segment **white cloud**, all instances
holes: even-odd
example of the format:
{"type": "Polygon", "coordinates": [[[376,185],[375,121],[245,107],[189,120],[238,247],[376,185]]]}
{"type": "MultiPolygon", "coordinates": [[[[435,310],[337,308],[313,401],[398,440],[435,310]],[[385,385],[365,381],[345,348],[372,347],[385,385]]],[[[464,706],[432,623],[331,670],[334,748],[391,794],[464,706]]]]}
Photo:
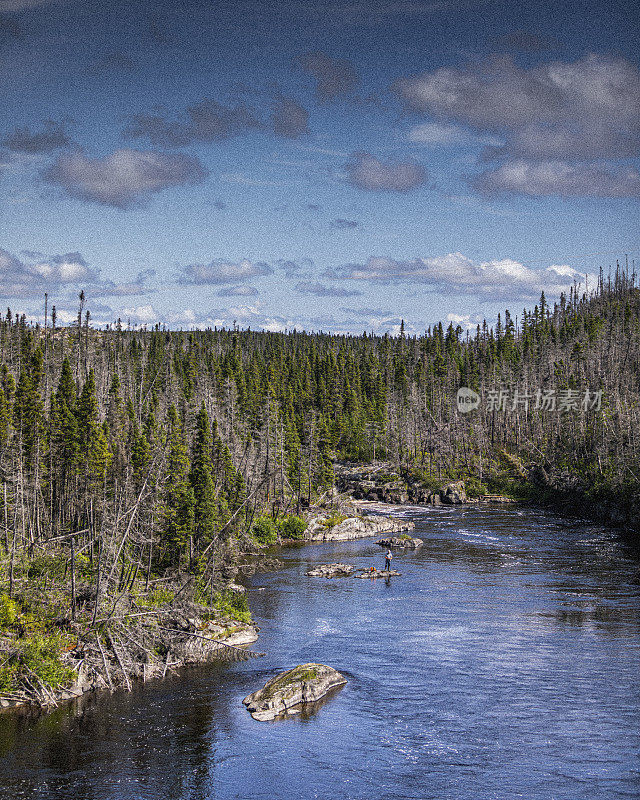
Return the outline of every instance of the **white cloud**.
{"type": "Polygon", "coordinates": [[[82,284],[90,284],[98,281],[98,272],[90,268],[80,253],[76,252],[46,257],[38,253],[27,253],[23,260],[0,248],[0,297],[26,297],[54,291],[65,285],[82,284]]]}
{"type": "Polygon", "coordinates": [[[478,325],[482,325],[484,318],[478,315],[462,315],[453,313],[449,313],[446,318],[447,322],[452,323],[454,327],[461,326],[465,331],[467,330],[471,331],[476,329],[478,325]]]}
{"type": "Polygon", "coordinates": [[[417,77],[399,80],[394,88],[409,107],[432,114],[438,119],[470,125],[482,130],[509,132],[508,152],[539,157],[574,157],[589,158],[630,156],[637,152],[640,144],[640,121],[637,110],[640,105],[640,72],[634,64],[622,58],[608,58],[591,54],[573,62],[552,62],[527,69],[519,67],[508,57],[496,59],[480,68],[441,68],[417,77]]]}
{"type": "Polygon", "coordinates": [[[635,167],[607,167],[602,165],[584,164],[574,164],[558,161],[532,161],[514,158],[495,168],[484,171],[472,181],[475,187],[489,193],[509,192],[537,196],[557,195],[619,198],[640,196],[640,172],[635,167]]]}
{"type": "Polygon", "coordinates": [[[464,68],[446,67],[396,82],[394,89],[409,108],[429,114],[432,119],[410,130],[409,139],[430,144],[465,143],[460,126],[474,130],[479,137],[497,133],[503,141],[486,139],[485,161],[493,160],[497,165],[487,170],[474,182],[479,189],[534,195],[617,197],[638,196],[639,178],[637,169],[621,166],[619,159],[636,157],[640,152],[640,69],[627,59],[589,54],[572,62],[554,61],[528,68],[519,67],[510,57],[495,58],[479,67],[475,64],[464,68]]]}
{"type": "Polygon", "coordinates": [[[130,318],[134,323],[143,324],[155,323],[158,318],[158,314],[151,304],[132,307],[123,308],[120,316],[130,318]]]}
{"type": "MultiPolygon", "coordinates": [[[[520,298],[526,299],[535,298],[543,291],[553,294],[568,292],[574,281],[584,283],[585,275],[566,265],[554,265],[541,270],[534,270],[513,259],[506,259],[476,262],[460,253],[451,253],[444,256],[432,258],[417,258],[407,261],[397,260],[385,257],[371,257],[363,264],[349,264],[327,272],[324,277],[378,283],[403,283],[424,284],[435,290],[480,296],[485,299],[520,298]]],[[[595,285],[596,276],[590,274],[588,283],[595,285]]]]}

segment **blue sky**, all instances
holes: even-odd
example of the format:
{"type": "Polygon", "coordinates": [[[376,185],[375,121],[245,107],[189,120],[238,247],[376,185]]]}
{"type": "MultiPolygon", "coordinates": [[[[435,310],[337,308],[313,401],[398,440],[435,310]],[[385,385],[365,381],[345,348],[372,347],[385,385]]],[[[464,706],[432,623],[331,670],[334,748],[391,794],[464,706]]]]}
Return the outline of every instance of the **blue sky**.
{"type": "Polygon", "coordinates": [[[437,320],[473,325],[507,307],[515,314],[534,304],[542,289],[553,298],[577,281],[593,285],[598,269],[638,255],[640,80],[636,52],[637,23],[632,3],[508,3],[449,0],[384,2],[289,2],[265,9],[261,3],[79,2],[75,0],[0,0],[0,304],[41,319],[45,291],[63,323],[74,318],[78,292],[84,288],[94,323],[168,324],[174,327],[237,325],[250,328],[396,332],[402,317],[408,330],[419,333],[437,320]]]}

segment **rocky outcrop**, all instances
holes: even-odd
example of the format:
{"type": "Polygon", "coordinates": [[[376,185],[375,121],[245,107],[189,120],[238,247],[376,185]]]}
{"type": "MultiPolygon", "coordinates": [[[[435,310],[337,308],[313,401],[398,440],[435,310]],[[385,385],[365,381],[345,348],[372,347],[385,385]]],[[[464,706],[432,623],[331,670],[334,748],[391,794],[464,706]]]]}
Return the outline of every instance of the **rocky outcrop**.
{"type": "Polygon", "coordinates": [[[335,541],[343,541],[368,537],[388,533],[393,533],[412,530],[416,527],[413,522],[401,519],[373,515],[369,516],[348,517],[334,525],[327,527],[326,523],[327,519],[321,516],[310,520],[307,530],[307,539],[314,542],[335,541]]]}
{"type": "Polygon", "coordinates": [[[387,578],[393,576],[401,576],[401,573],[394,570],[379,570],[372,568],[368,570],[363,570],[354,575],[354,577],[364,579],[369,578],[373,579],[382,577],[387,578]]]}
{"type": "Polygon", "coordinates": [[[405,534],[401,536],[393,536],[380,539],[375,543],[381,547],[390,548],[416,549],[424,545],[424,543],[422,539],[411,537],[405,534]]]}
{"type": "Polygon", "coordinates": [[[449,505],[457,505],[466,503],[468,501],[463,480],[458,482],[452,483],[442,489],[439,494],[442,502],[449,505]]]}
{"type": "Polygon", "coordinates": [[[255,720],[268,721],[284,715],[299,713],[306,704],[316,703],[330,692],[348,683],[346,678],[334,669],[325,665],[316,663],[306,663],[277,675],[268,681],[263,688],[247,696],[242,701],[255,720]]]}
{"type": "Polygon", "coordinates": [[[336,466],[336,482],[341,492],[347,493],[357,500],[364,500],[394,504],[416,504],[438,506],[442,504],[455,505],[474,502],[467,497],[463,480],[456,482],[435,490],[422,481],[413,479],[408,475],[401,476],[391,470],[390,464],[379,464],[373,465],[354,465],[342,464],[336,466]]]}
{"type": "Polygon", "coordinates": [[[353,565],[338,563],[333,563],[329,564],[322,564],[306,572],[306,576],[331,578],[347,576],[351,575],[355,568],[353,565]]]}

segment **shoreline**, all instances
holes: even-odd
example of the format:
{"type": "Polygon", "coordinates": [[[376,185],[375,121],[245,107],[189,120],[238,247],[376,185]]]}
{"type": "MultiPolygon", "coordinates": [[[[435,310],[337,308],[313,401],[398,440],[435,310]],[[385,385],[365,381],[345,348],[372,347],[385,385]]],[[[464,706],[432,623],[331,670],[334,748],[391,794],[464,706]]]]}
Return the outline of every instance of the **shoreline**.
{"type": "MultiPolygon", "coordinates": [[[[167,673],[194,666],[201,666],[214,661],[235,661],[263,655],[247,648],[259,639],[259,627],[252,622],[246,623],[230,619],[205,622],[198,616],[198,608],[192,607],[184,609],[170,608],[148,612],[149,616],[168,616],[167,626],[155,625],[155,629],[172,634],[171,638],[161,634],[163,645],[168,646],[165,660],[157,658],[149,659],[150,648],[136,642],[124,631],[125,625],[117,634],[107,633],[104,647],[97,630],[90,643],[86,631],[77,630],[77,643],[71,652],[85,653],[77,665],[70,666],[78,673],[73,683],[53,691],[44,691],[39,699],[15,697],[10,694],[0,695],[0,714],[25,711],[37,711],[43,714],[50,713],[62,704],[75,701],[87,695],[107,691],[111,693],[120,689],[131,691],[133,685],[164,678],[167,673]],[[126,670],[122,653],[124,638],[146,651],[144,657],[130,662],[130,669],[126,670]]],[[[305,545],[365,538],[413,529],[414,523],[380,515],[348,516],[328,528],[319,522],[315,533],[311,525],[311,535],[299,540],[282,540],[278,546],[305,545]]],[[[245,588],[231,583],[234,592],[244,595],[245,588]]],[[[124,616],[144,616],[145,611],[124,616]]]]}
{"type": "MultiPolygon", "coordinates": [[[[106,667],[106,655],[100,646],[106,675],[99,673],[82,658],[77,670],[78,676],[73,684],[45,697],[45,702],[0,695],[0,713],[27,712],[50,713],[63,704],[106,691],[112,693],[123,688],[130,692],[133,685],[164,678],[168,672],[175,673],[181,670],[214,662],[241,660],[263,654],[244,649],[259,639],[259,628],[253,623],[241,623],[227,620],[226,625],[216,631],[218,640],[204,634],[214,632],[202,624],[197,617],[183,618],[180,628],[171,630],[174,635],[173,648],[168,650],[177,660],[170,657],[152,664],[142,660],[135,663],[129,674],[122,667],[117,646],[112,647],[115,658],[108,659],[113,671],[106,667]],[[227,651],[227,657],[220,659],[221,651],[227,651]],[[229,650],[238,656],[229,658],[229,650]],[[175,642],[182,637],[187,641],[175,642]]],[[[349,499],[350,507],[365,514],[346,518],[330,528],[317,528],[300,540],[281,540],[277,546],[286,547],[319,544],[327,542],[357,540],[393,533],[413,530],[415,526],[412,521],[399,518],[392,513],[395,508],[425,510],[434,508],[430,503],[392,503],[363,499],[349,499]]],[[[571,513],[564,504],[550,501],[501,497],[471,498],[457,505],[442,505],[438,508],[489,507],[521,506],[555,513],[559,516],[604,524],[616,529],[623,535],[630,533],[617,522],[582,513],[571,513]]],[[[174,608],[153,612],[158,615],[179,616],[174,608]]]]}

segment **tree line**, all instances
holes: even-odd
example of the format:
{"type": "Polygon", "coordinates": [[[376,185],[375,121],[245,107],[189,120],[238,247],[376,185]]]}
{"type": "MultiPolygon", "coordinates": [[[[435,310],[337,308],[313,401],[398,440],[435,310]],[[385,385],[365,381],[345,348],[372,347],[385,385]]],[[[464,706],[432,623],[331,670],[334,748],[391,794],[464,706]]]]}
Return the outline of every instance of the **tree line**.
{"type": "Polygon", "coordinates": [[[14,566],[23,554],[36,555],[54,541],[71,549],[73,558],[88,558],[96,576],[97,598],[147,576],[171,569],[199,572],[213,585],[220,563],[216,556],[232,542],[248,541],[255,516],[267,512],[275,519],[300,512],[333,485],[334,461],[389,460],[400,473],[431,482],[460,477],[489,490],[502,472],[535,462],[578,477],[595,492],[637,491],[638,482],[640,404],[640,296],[635,277],[620,268],[588,295],[573,290],[552,306],[545,299],[516,318],[507,311],[492,328],[485,323],[472,332],[439,323],[420,336],[353,336],[303,332],[273,333],[223,329],[184,331],[125,329],[120,324],[94,330],[81,302],[76,325],[56,327],[55,311],[44,327],[8,313],[0,321],[0,516],[3,580],[11,596],[16,578],[14,566]],[[461,414],[455,402],[460,386],[475,390],[483,401],[473,413],[461,414]],[[562,409],[535,403],[535,398],[573,396],[573,405],[562,409]],[[600,395],[599,408],[581,405],[584,392],[600,395]]]}

